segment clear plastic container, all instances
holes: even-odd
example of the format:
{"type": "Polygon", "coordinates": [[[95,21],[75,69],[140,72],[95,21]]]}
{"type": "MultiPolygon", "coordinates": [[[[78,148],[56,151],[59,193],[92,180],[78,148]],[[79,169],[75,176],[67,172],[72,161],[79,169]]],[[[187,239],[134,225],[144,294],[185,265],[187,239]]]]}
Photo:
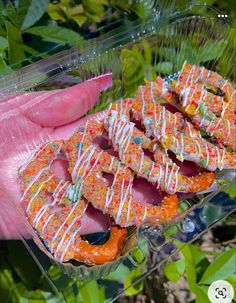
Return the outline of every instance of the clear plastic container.
{"type": "MultiPolygon", "coordinates": [[[[113,86],[105,92],[101,93],[100,98],[101,102],[92,109],[88,114],[103,110],[108,104],[126,96],[131,96],[144,79],[153,80],[159,74],[163,76],[171,75],[180,70],[185,60],[190,63],[201,65],[218,72],[223,76],[235,83],[236,78],[234,69],[235,59],[234,28],[228,21],[219,17],[218,13],[206,6],[193,6],[180,13],[171,6],[158,12],[147,20],[135,21],[129,25],[128,29],[124,27],[119,28],[91,41],[87,41],[83,46],[62,52],[23,68],[19,71],[0,78],[0,96],[3,102],[7,102],[9,97],[24,91],[33,91],[48,90],[66,87],[105,73],[112,73],[113,81],[113,86]]],[[[109,285],[121,268],[136,269],[140,274],[132,279],[132,283],[136,284],[177,252],[176,240],[187,245],[199,237],[214,224],[235,210],[235,200],[226,193],[228,188],[235,184],[234,171],[228,178],[221,172],[216,174],[218,181],[213,192],[200,194],[190,198],[181,197],[178,215],[171,223],[156,227],[142,226],[138,231],[137,245],[121,258],[109,266],[92,268],[83,266],[75,270],[69,266],[61,265],[53,260],[32,228],[19,210],[19,218],[27,227],[34,240],[28,240],[24,235],[20,235],[21,239],[44,274],[50,286],[58,297],[59,302],[71,302],[52,278],[51,270],[56,268],[64,279],[75,283],[80,291],[86,284],[88,280],[96,279],[101,287],[106,287],[109,291],[107,302],[112,302],[120,296],[124,290],[125,274],[119,277],[119,281],[112,288],[109,285]]],[[[9,213],[12,208],[17,208],[17,203],[10,195],[8,189],[2,186],[1,192],[9,202],[9,213]]],[[[14,123],[19,132],[18,136],[22,136],[20,122],[16,119],[14,123]]],[[[18,234],[18,227],[12,217],[12,227],[18,234]]],[[[5,132],[1,139],[4,147],[4,137],[12,134],[5,132]]],[[[0,158],[4,159],[3,153],[0,158]]]]}

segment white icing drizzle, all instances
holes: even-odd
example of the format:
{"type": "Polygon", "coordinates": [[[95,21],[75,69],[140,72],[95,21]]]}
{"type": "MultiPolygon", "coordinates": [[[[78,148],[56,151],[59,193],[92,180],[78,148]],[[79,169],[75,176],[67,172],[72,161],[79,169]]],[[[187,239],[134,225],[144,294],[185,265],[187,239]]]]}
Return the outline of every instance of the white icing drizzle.
{"type": "MultiPolygon", "coordinates": [[[[188,100],[188,105],[185,109],[186,113],[187,112],[192,103],[192,99],[196,91],[197,87],[196,85],[189,99],[188,100]]],[[[185,87],[184,88],[185,90],[185,87]]]]}
{"type": "Polygon", "coordinates": [[[34,154],[33,152],[31,156],[28,160],[19,170],[19,173],[22,173],[26,168],[29,164],[30,163],[34,161],[36,159],[40,152],[44,150],[49,144],[48,142],[47,144],[45,144],[40,150],[40,146],[38,147],[37,148],[34,154]]]}
{"type": "Polygon", "coordinates": [[[22,202],[24,199],[27,193],[35,182],[38,180],[43,173],[44,172],[50,169],[48,168],[50,167],[45,167],[40,171],[36,174],[36,175],[31,181],[28,185],[23,194],[20,200],[22,202]]]}
{"type": "Polygon", "coordinates": [[[127,150],[132,136],[134,131],[135,124],[131,122],[128,122],[128,120],[126,116],[121,114],[121,118],[118,122],[118,113],[117,111],[113,111],[112,110],[111,115],[109,118],[109,128],[108,132],[109,134],[109,138],[112,142],[115,147],[115,149],[118,149],[120,159],[124,162],[124,155],[127,150]]]}
{"type": "Polygon", "coordinates": [[[220,124],[223,120],[222,116],[221,118],[217,119],[219,120],[218,123],[217,123],[212,131],[212,135],[213,135],[215,131],[216,131],[220,124]]]}
{"type": "Polygon", "coordinates": [[[206,119],[207,111],[205,110],[203,115],[201,119],[200,120],[200,128],[203,124],[204,125],[206,119]]]}
{"type": "Polygon", "coordinates": [[[184,135],[182,132],[180,136],[181,136],[181,145],[179,154],[180,158],[179,156],[181,162],[182,161],[184,160],[183,154],[184,152],[184,135]]]}
{"type": "Polygon", "coordinates": [[[120,165],[121,165],[119,161],[118,163],[117,171],[116,173],[113,180],[112,186],[108,188],[106,196],[105,207],[104,206],[104,211],[106,211],[109,206],[114,195],[114,189],[116,182],[116,180],[120,170],[120,165]]]}
{"type": "Polygon", "coordinates": [[[109,171],[111,171],[114,163],[115,157],[112,157],[112,159],[109,167],[109,171]]]}
{"type": "Polygon", "coordinates": [[[153,95],[153,82],[151,82],[150,89],[151,91],[150,96],[151,94],[151,99],[153,103],[154,107],[154,120],[156,121],[157,120],[156,111],[156,102],[153,95]]]}
{"type": "Polygon", "coordinates": [[[118,207],[116,218],[116,222],[119,222],[120,220],[120,218],[124,204],[127,198],[128,194],[130,191],[130,187],[132,187],[132,181],[130,180],[128,185],[125,191],[124,188],[124,184],[125,180],[123,178],[122,180],[121,193],[120,198],[119,209],[118,207]]]}
{"type": "MultiPolygon", "coordinates": [[[[172,167],[172,168],[167,181],[166,189],[168,190],[171,182],[173,178],[173,175],[174,171],[178,171],[176,172],[178,173],[179,169],[177,166],[177,164],[176,166],[173,162],[172,167]]],[[[176,179],[176,173],[175,175],[175,185],[176,187],[176,183],[179,181],[177,180],[176,179]]],[[[178,178],[178,176],[177,174],[177,178],[178,178]]]]}
{"type": "Polygon", "coordinates": [[[224,148],[222,151],[222,153],[221,162],[219,166],[219,169],[222,170],[224,165],[224,160],[226,152],[224,148]]]}
{"type": "Polygon", "coordinates": [[[128,205],[127,215],[126,220],[126,225],[129,221],[130,215],[130,211],[132,199],[131,200],[132,194],[132,187],[130,186],[129,200],[128,205]]]}
{"type": "Polygon", "coordinates": [[[159,165],[160,170],[157,183],[158,184],[158,188],[160,188],[162,180],[163,170],[162,165],[159,165]]]}
{"type": "Polygon", "coordinates": [[[177,167],[176,171],[175,172],[175,186],[173,192],[176,192],[177,191],[178,181],[179,168],[177,167]]]}
{"type": "Polygon", "coordinates": [[[224,117],[225,112],[230,103],[231,102],[224,102],[223,100],[223,106],[221,114],[221,117],[224,117]]]}
{"type": "Polygon", "coordinates": [[[192,133],[191,127],[189,122],[187,120],[186,122],[189,132],[191,138],[194,138],[194,135],[192,133]]]}
{"type": "Polygon", "coordinates": [[[148,176],[150,180],[151,178],[152,182],[155,182],[154,178],[152,176],[152,172],[154,168],[155,163],[153,161],[152,163],[152,167],[149,173],[149,176],[148,176]]]}
{"type": "Polygon", "coordinates": [[[227,118],[226,121],[228,129],[226,138],[224,142],[225,143],[226,143],[229,137],[231,132],[231,127],[230,122],[227,118]]]}
{"type": "Polygon", "coordinates": [[[143,117],[144,115],[145,103],[143,90],[143,86],[141,86],[141,91],[142,105],[142,112],[141,113],[143,117]]]}
{"type": "Polygon", "coordinates": [[[69,247],[73,241],[74,241],[75,237],[79,231],[79,229],[75,231],[71,237],[70,236],[65,247],[63,251],[63,252],[59,258],[59,261],[62,262],[63,262],[63,260],[65,256],[69,249],[69,247]]]}
{"type": "Polygon", "coordinates": [[[166,187],[167,183],[167,179],[169,167],[169,165],[170,164],[166,163],[165,168],[165,173],[163,182],[164,184],[163,183],[164,189],[166,187]]]}
{"type": "Polygon", "coordinates": [[[201,156],[202,152],[201,145],[198,140],[197,137],[195,143],[196,143],[198,150],[198,152],[201,156]]]}
{"type": "Polygon", "coordinates": [[[187,105],[188,99],[189,94],[191,90],[190,91],[190,87],[186,87],[188,88],[182,90],[180,94],[180,95],[182,99],[182,106],[185,107],[187,105]]]}
{"type": "Polygon", "coordinates": [[[41,183],[36,192],[30,200],[28,204],[26,209],[27,211],[27,213],[30,209],[31,204],[33,201],[38,195],[42,189],[44,185],[45,184],[51,179],[55,176],[51,175],[50,177],[43,182],[41,183]]]}
{"type": "Polygon", "coordinates": [[[63,234],[60,241],[55,250],[54,253],[55,254],[59,251],[61,247],[64,243],[66,235],[67,235],[76,222],[77,220],[81,218],[81,216],[76,216],[69,225],[63,234]]]}
{"type": "MultiPolygon", "coordinates": [[[[63,190],[66,185],[68,185],[69,181],[68,181],[64,183],[63,186],[60,187],[56,195],[55,195],[57,188],[58,190],[58,185],[53,195],[54,198],[52,203],[50,204],[46,204],[47,206],[45,209],[45,205],[43,206],[42,207],[38,212],[34,220],[35,224],[35,228],[37,228],[38,225],[43,215],[44,215],[48,208],[50,208],[50,207],[55,205],[57,203],[58,197],[58,196],[62,190],[63,190]],[[42,213],[41,210],[41,209],[43,209],[42,213]]],[[[60,200],[60,202],[65,195],[66,191],[65,191],[60,200]]],[[[62,181],[63,183],[63,180],[62,179],[59,183],[60,185],[62,181]]]]}
{"type": "Polygon", "coordinates": [[[207,168],[209,164],[209,157],[210,157],[208,149],[208,145],[206,141],[202,141],[205,143],[206,157],[206,162],[205,167],[207,168]]]}
{"type": "Polygon", "coordinates": [[[202,85],[201,93],[200,97],[197,101],[198,105],[194,113],[194,115],[196,115],[202,102],[204,101],[204,98],[207,92],[204,88],[204,85],[202,85]]]}
{"type": "Polygon", "coordinates": [[[144,158],[144,152],[142,152],[141,157],[140,163],[138,171],[140,173],[142,169],[143,162],[144,158]]]}
{"type": "Polygon", "coordinates": [[[145,206],[144,209],[144,214],[142,220],[144,222],[146,218],[147,214],[147,206],[145,206]]]}
{"type": "Polygon", "coordinates": [[[222,92],[224,88],[227,84],[228,82],[228,81],[227,79],[225,82],[224,80],[224,83],[222,87],[221,88],[222,92]]]}
{"type": "Polygon", "coordinates": [[[163,105],[162,112],[162,118],[163,116],[162,121],[162,125],[161,134],[164,139],[166,138],[166,132],[165,134],[166,130],[166,117],[165,119],[166,110],[164,106],[163,105]]]}
{"type": "Polygon", "coordinates": [[[46,227],[55,214],[56,213],[52,213],[52,214],[48,216],[48,217],[43,225],[41,233],[43,234],[46,227]]]}
{"type": "MultiPolygon", "coordinates": [[[[52,240],[52,242],[56,240],[57,238],[57,237],[63,228],[65,224],[69,219],[70,217],[73,213],[76,208],[76,207],[80,207],[77,205],[81,202],[80,201],[79,199],[73,206],[66,218],[57,231],[54,236],[52,240]]],[[[54,244],[53,244],[51,248],[51,249],[53,253],[54,244]]],[[[78,219],[76,216],[76,220],[78,219]]],[[[58,245],[57,248],[58,250],[58,245]]]]}
{"type": "Polygon", "coordinates": [[[36,229],[37,227],[37,226],[41,218],[45,213],[50,206],[50,204],[44,204],[37,213],[35,217],[34,216],[33,224],[36,229]]]}

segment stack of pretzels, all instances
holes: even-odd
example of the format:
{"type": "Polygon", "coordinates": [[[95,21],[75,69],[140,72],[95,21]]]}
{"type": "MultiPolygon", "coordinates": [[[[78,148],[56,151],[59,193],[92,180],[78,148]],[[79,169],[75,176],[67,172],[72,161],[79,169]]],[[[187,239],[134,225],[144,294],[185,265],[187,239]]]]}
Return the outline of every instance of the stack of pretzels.
{"type": "Polygon", "coordinates": [[[47,143],[39,149],[28,164],[19,172],[22,180],[22,198],[29,221],[53,256],[62,263],[73,259],[89,264],[103,264],[117,258],[122,252],[127,240],[127,228],[131,226],[138,227],[144,222],[155,225],[170,221],[178,212],[178,197],[177,192],[192,193],[208,189],[214,182],[216,169],[235,168],[235,151],[228,151],[225,146],[235,149],[229,133],[235,130],[231,126],[233,117],[231,100],[236,94],[227,83],[220,86],[225,96],[220,98],[217,93],[220,88],[212,81],[211,72],[206,73],[204,68],[197,75],[189,71],[189,66],[185,64],[183,69],[179,75],[179,80],[168,84],[160,78],[139,88],[134,98],[122,100],[116,103],[112,103],[105,113],[98,118],[88,119],[85,125],[81,127],[67,140],[59,140],[47,143]],[[94,245],[81,238],[80,229],[82,217],[85,213],[89,203],[110,217],[110,237],[104,245],[94,245]],[[222,119],[217,117],[217,122],[212,123],[215,127],[212,136],[221,140],[219,144],[202,137],[198,127],[203,126],[207,132],[212,126],[200,117],[202,107],[206,107],[208,111],[205,116],[212,111],[217,112],[222,109],[230,122],[230,130],[224,140],[216,128],[216,124],[221,125],[225,124],[222,119]],[[134,198],[132,191],[134,179],[138,176],[145,179],[159,190],[162,200],[155,204],[141,203],[134,198]],[[68,160],[71,180],[62,180],[54,174],[51,168],[52,162],[59,157],[68,160]],[[180,162],[192,161],[197,167],[195,175],[187,176],[182,174],[180,162]],[[179,104],[178,108],[192,117],[187,118],[179,111],[168,110],[166,106],[158,103],[158,98],[164,99],[166,103],[179,104]],[[108,141],[113,153],[109,152],[94,144],[96,138],[102,136],[108,141]],[[207,91],[202,84],[193,86],[192,82],[198,79],[211,86],[211,92],[207,91]],[[104,174],[114,175],[109,187],[104,174]],[[193,112],[193,95],[198,105],[193,112]],[[218,102],[223,102],[221,108],[218,102]]]}

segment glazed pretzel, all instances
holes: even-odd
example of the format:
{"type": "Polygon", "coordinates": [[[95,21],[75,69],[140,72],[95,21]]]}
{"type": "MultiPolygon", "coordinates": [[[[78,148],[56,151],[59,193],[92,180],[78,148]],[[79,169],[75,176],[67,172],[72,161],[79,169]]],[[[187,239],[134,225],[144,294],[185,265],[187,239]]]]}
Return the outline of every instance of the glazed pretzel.
{"type": "MultiPolygon", "coordinates": [[[[139,176],[144,178],[155,185],[162,190],[172,194],[176,192],[195,192],[204,190],[211,186],[214,180],[214,174],[209,172],[196,176],[190,177],[184,176],[179,173],[179,168],[169,157],[166,151],[162,149],[159,144],[154,144],[145,134],[135,127],[134,123],[130,121],[132,108],[133,109],[134,99],[127,99],[111,105],[108,114],[108,122],[106,127],[109,134],[109,138],[114,148],[119,152],[119,156],[122,162],[129,167],[139,176]],[[149,150],[154,153],[154,161],[144,154],[144,149],[149,150]]],[[[147,102],[145,110],[150,110],[147,102]]]]}
{"type": "Polygon", "coordinates": [[[71,173],[73,182],[80,185],[78,191],[71,194],[78,198],[83,195],[89,201],[97,208],[113,217],[116,223],[122,226],[140,225],[142,222],[147,221],[150,223],[160,223],[170,220],[176,214],[178,207],[178,201],[177,196],[164,196],[161,206],[146,205],[142,205],[133,199],[132,192],[132,187],[134,175],[131,170],[124,165],[116,158],[102,150],[100,151],[92,145],[92,139],[104,132],[104,121],[98,121],[94,120],[87,123],[85,129],[77,131],[69,140],[65,142],[65,148],[66,154],[69,160],[69,170],[71,173]],[[115,175],[112,185],[108,188],[106,180],[103,176],[103,172],[115,175]]]}
{"type": "Polygon", "coordinates": [[[64,155],[64,145],[63,141],[55,141],[45,145],[38,151],[30,162],[21,170],[20,175],[22,179],[22,186],[23,194],[21,199],[25,205],[27,215],[31,224],[35,229],[47,248],[59,261],[64,262],[74,259],[90,264],[102,264],[106,262],[114,260],[121,252],[124,246],[127,232],[126,229],[116,226],[111,226],[109,241],[102,245],[93,245],[81,239],[79,231],[81,224],[81,220],[86,210],[88,204],[85,198],[81,197],[77,198],[69,194],[77,187],[69,181],[64,181],[55,176],[51,170],[51,165],[54,160],[64,155]]]}
{"type": "MultiPolygon", "coordinates": [[[[236,160],[235,153],[231,153],[214,145],[201,137],[200,133],[191,123],[187,121],[181,113],[177,112],[173,114],[157,102],[157,98],[165,98],[165,100],[169,99],[170,95],[168,91],[163,92],[163,88],[156,82],[150,82],[144,86],[140,86],[136,94],[135,101],[132,107],[133,114],[135,118],[141,120],[145,128],[147,137],[152,136],[159,141],[164,148],[171,151],[176,154],[178,160],[183,161],[184,159],[191,161],[208,170],[214,171],[218,168],[219,169],[236,168],[236,160]]],[[[209,175],[212,180],[214,175],[209,175]]]]}
{"type": "Polygon", "coordinates": [[[183,112],[187,115],[198,129],[202,129],[208,133],[216,142],[220,147],[227,146],[236,151],[236,143],[235,139],[236,133],[236,117],[235,113],[236,95],[236,91],[233,86],[229,81],[223,79],[220,75],[215,72],[210,71],[205,68],[185,63],[176,82],[175,80],[168,86],[169,92],[166,89],[166,84],[164,80],[158,77],[156,81],[159,87],[160,92],[165,100],[173,103],[183,112]]]}

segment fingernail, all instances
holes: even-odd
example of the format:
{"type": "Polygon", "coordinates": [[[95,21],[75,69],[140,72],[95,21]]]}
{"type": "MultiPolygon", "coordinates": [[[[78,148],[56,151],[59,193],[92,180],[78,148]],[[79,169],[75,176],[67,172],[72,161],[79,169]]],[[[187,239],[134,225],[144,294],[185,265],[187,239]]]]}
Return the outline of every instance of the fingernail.
{"type": "Polygon", "coordinates": [[[112,73],[106,73],[108,74],[104,74],[93,78],[86,81],[87,82],[91,81],[95,81],[99,86],[100,91],[101,91],[105,90],[111,87],[112,85],[112,73]]]}

